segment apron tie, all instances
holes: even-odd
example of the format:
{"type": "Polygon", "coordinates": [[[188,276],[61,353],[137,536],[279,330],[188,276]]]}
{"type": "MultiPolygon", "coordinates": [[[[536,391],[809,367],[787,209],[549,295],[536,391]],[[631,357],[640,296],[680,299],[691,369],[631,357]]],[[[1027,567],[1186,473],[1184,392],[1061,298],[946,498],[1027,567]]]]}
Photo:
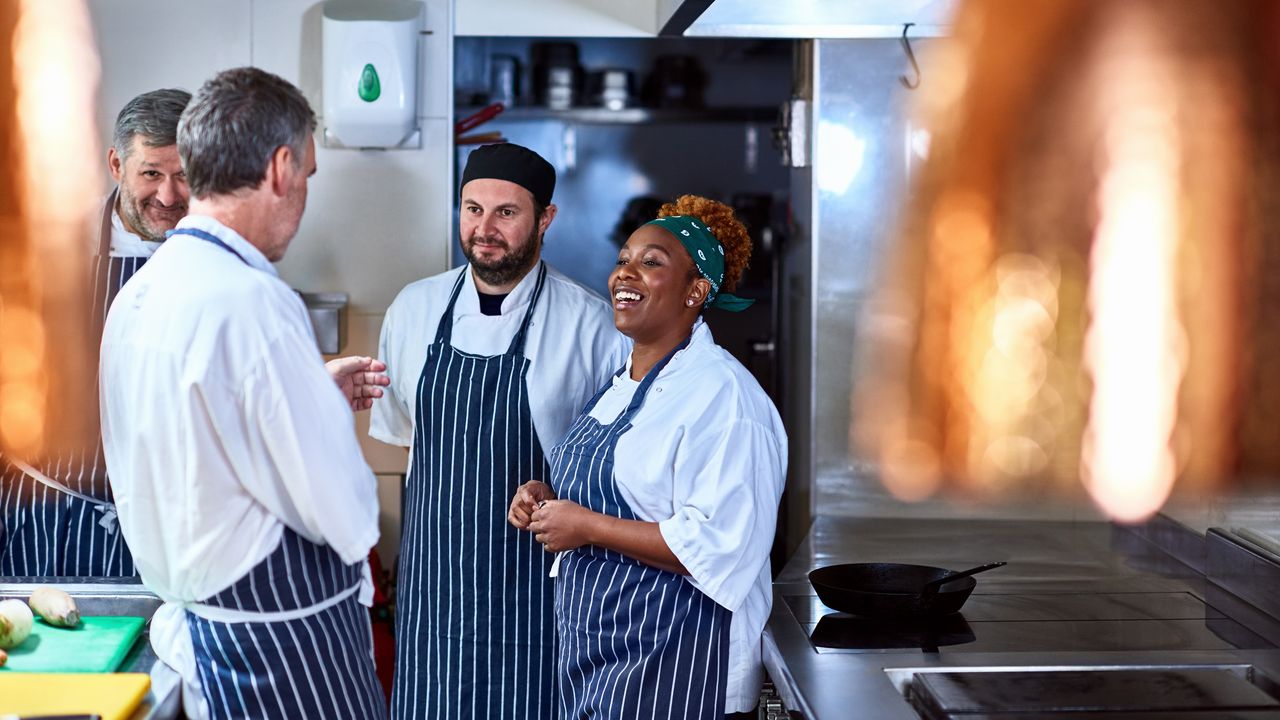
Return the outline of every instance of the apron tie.
{"type": "Polygon", "coordinates": [[[117,510],[114,504],[76,491],[66,485],[54,480],[29,464],[15,458],[10,458],[12,464],[33,480],[54,490],[88,503],[94,511],[104,514],[97,522],[110,534],[114,535],[118,526],[117,510]]]}
{"type": "Polygon", "coordinates": [[[331,547],[310,541],[285,526],[276,549],[232,584],[213,595],[198,600],[172,599],[153,618],[152,645],[158,658],[182,677],[184,701],[188,714],[205,712],[207,717],[252,717],[261,720],[288,720],[299,717],[335,717],[384,718],[383,699],[373,667],[370,627],[367,612],[358,602],[366,589],[372,589],[368,562],[345,564],[331,547]],[[343,668],[336,676],[316,671],[323,666],[343,668]],[[272,699],[284,697],[283,705],[272,699]]]}
{"type": "Polygon", "coordinates": [[[93,507],[94,511],[102,514],[102,517],[98,520],[98,524],[105,529],[108,534],[114,535],[118,526],[117,512],[115,506],[109,503],[101,503],[93,507]]]}

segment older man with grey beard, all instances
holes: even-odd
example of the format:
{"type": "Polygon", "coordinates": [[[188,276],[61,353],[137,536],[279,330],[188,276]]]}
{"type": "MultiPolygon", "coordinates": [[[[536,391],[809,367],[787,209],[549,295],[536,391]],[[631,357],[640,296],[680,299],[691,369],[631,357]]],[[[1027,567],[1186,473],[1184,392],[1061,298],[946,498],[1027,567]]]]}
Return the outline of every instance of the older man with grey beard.
{"type": "Polygon", "coordinates": [[[305,208],[308,178],[316,171],[315,116],[303,95],[288,81],[253,67],[221,72],[199,90],[179,122],[178,147],[191,191],[191,212],[119,294],[104,328],[101,359],[103,438],[122,527],[145,585],[166,601],[151,623],[152,646],[162,662],[182,674],[186,712],[191,718],[382,718],[387,710],[374,670],[367,603],[373,591],[365,558],[379,536],[376,486],[352,429],[352,409],[366,409],[380,393],[382,364],[365,357],[323,363],[302,300],[277,275],[272,263],[285,256],[305,208]]]}
{"type": "Polygon", "coordinates": [[[108,152],[108,168],[118,187],[113,224],[118,220],[121,229],[148,244],[145,248],[152,251],[187,213],[189,191],[176,146],[175,134],[177,118],[190,100],[191,94],[182,90],[166,89],[144,94],[128,103],[118,117],[111,147],[108,152]]]}
{"type": "MultiPolygon", "coordinates": [[[[7,542],[0,542],[0,576],[131,576],[136,573],[130,551],[117,529],[106,467],[98,442],[73,453],[29,464],[15,460],[0,467],[0,527],[7,528],[7,542]]],[[[108,168],[117,185],[98,210],[92,240],[92,297],[89,328],[96,333],[119,288],[146,263],[187,210],[189,192],[176,145],[177,122],[192,95],[181,89],[161,89],[142,94],[129,101],[118,114],[107,158],[108,168]]],[[[90,405],[85,412],[96,417],[98,408],[90,405]]]]}

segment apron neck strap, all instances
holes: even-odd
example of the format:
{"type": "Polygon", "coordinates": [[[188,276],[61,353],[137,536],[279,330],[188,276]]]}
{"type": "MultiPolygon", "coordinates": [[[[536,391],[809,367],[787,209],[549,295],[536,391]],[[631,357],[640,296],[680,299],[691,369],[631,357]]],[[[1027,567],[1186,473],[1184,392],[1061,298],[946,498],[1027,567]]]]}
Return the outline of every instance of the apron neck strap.
{"type": "MultiPolygon", "coordinates": [[[[529,305],[524,318],[507,351],[507,355],[522,355],[524,350],[527,336],[527,331],[545,283],[546,272],[546,265],[544,261],[539,261],[539,268],[535,286],[529,305]]],[[[464,283],[467,273],[470,269],[469,265],[463,267],[455,283],[448,303],[438,325],[436,337],[436,343],[442,343],[451,344],[454,309],[464,283]]]]}
{"type": "Polygon", "coordinates": [[[167,236],[185,235],[192,236],[215,245],[230,253],[246,265],[250,265],[248,261],[237,251],[221,239],[214,235],[198,228],[184,227],[169,232],[167,236]]]}
{"type": "Polygon", "coordinates": [[[618,420],[629,420],[641,407],[650,388],[656,380],[660,373],[677,353],[686,348],[690,344],[691,334],[668,353],[652,368],[648,371],[635,392],[630,403],[618,420]]]}
{"type": "Polygon", "coordinates": [[[536,283],[527,312],[518,331],[512,341],[507,353],[511,355],[523,355],[529,326],[545,283],[546,269],[545,262],[540,261],[536,283]]]}
{"type": "Polygon", "coordinates": [[[453,313],[456,302],[465,280],[466,274],[469,270],[469,265],[463,266],[454,284],[449,300],[438,324],[435,342],[440,343],[450,344],[453,324],[453,313]]]}
{"type": "Polygon", "coordinates": [[[104,258],[109,257],[113,223],[112,216],[119,194],[119,187],[113,189],[104,205],[101,217],[98,250],[98,255],[104,258]]]}
{"type": "Polygon", "coordinates": [[[97,312],[98,297],[93,298],[94,308],[91,318],[93,337],[101,340],[108,302],[111,296],[110,284],[111,272],[110,250],[113,224],[112,217],[119,193],[119,187],[112,190],[105,203],[101,215],[97,253],[91,276],[92,285],[95,289],[95,295],[99,294],[98,289],[101,289],[102,311],[97,312]]]}

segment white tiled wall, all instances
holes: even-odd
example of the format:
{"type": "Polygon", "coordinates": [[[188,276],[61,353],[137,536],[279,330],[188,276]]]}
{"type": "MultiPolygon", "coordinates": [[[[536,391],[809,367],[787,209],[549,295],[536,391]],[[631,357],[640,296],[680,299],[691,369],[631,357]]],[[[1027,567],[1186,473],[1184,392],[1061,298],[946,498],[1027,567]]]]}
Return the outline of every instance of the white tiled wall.
{"type": "MultiPolygon", "coordinates": [[[[311,179],[307,209],[297,236],[279,267],[282,278],[301,291],[346,292],[350,297],[344,354],[376,355],[378,334],[385,309],[406,283],[445,270],[452,233],[452,0],[426,0],[419,78],[421,149],[385,151],[338,150],[317,146],[317,175],[311,179]]],[[[321,2],[306,0],[89,0],[102,64],[98,124],[105,149],[118,108],[136,94],[161,87],[180,87],[193,91],[220,69],[252,64],[297,83],[318,113],[322,110],[321,2]]],[[[399,482],[405,467],[406,453],[367,438],[367,414],[357,417],[357,430],[370,465],[379,476],[384,538],[378,547],[389,564],[399,535],[399,482]]]]}

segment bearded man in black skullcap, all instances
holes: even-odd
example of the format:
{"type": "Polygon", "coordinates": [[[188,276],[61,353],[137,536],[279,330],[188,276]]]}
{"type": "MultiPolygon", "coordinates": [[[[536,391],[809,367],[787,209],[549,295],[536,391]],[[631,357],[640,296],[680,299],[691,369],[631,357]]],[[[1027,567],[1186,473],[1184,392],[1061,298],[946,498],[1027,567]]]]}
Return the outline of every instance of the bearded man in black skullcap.
{"type": "Polygon", "coordinates": [[[370,436],[409,449],[397,591],[397,653],[391,717],[418,718],[443,707],[463,718],[552,718],[556,715],[552,555],[506,521],[510,499],[521,484],[550,477],[544,451],[549,451],[589,399],[627,359],[629,343],[615,330],[610,303],[547,265],[540,257],[544,236],[555,217],[555,169],[528,148],[508,143],[478,147],[469,157],[461,185],[460,243],[468,265],[407,285],[386,312],[379,350],[393,382],[371,413],[370,436]]]}

